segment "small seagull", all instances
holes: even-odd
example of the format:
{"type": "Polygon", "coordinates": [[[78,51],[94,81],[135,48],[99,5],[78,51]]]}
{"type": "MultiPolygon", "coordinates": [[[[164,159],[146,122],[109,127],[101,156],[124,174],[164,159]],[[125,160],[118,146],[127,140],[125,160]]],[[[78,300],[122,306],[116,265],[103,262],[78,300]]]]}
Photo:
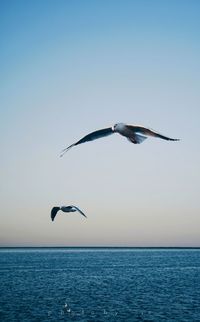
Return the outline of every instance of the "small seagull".
{"type": "Polygon", "coordinates": [[[77,211],[82,215],[87,218],[87,216],[77,207],[72,205],[70,206],[65,206],[57,207],[53,207],[51,211],[51,218],[53,222],[55,218],[58,211],[60,210],[64,212],[73,212],[77,211]]]}
{"type": "Polygon", "coordinates": [[[87,142],[91,141],[116,133],[118,133],[125,137],[131,142],[135,144],[139,144],[143,142],[148,137],[146,136],[151,136],[166,140],[173,141],[179,141],[179,139],[174,139],[160,134],[151,129],[143,127],[143,126],[132,125],[128,125],[123,123],[118,123],[111,127],[95,131],[85,136],[81,139],[75,143],[62,150],[61,153],[60,157],[61,157],[71,148],[77,145],[87,142]]]}

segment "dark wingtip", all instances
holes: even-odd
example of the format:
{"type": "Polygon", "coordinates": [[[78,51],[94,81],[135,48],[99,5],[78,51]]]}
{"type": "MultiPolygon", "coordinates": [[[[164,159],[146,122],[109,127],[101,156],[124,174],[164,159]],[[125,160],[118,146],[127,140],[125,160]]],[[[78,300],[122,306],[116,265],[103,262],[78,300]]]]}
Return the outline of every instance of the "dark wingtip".
{"type": "Polygon", "coordinates": [[[63,157],[64,154],[76,144],[73,144],[68,147],[62,150],[60,154],[60,157],[63,157]]]}
{"type": "Polygon", "coordinates": [[[51,219],[53,222],[55,218],[57,213],[60,209],[60,207],[53,207],[51,211],[51,219]]]}

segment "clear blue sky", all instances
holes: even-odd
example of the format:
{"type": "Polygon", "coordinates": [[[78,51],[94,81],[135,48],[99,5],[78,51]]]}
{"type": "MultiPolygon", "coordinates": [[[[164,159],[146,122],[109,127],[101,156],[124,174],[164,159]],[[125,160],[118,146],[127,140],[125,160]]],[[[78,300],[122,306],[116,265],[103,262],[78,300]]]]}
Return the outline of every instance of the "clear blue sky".
{"type": "Polygon", "coordinates": [[[200,123],[200,34],[200,2],[196,0],[136,1],[108,1],[36,0],[22,1],[0,0],[0,113],[1,124],[0,131],[1,153],[0,163],[1,173],[1,211],[0,246],[106,246],[200,246],[200,151],[199,147],[200,123]],[[69,151],[63,158],[59,158],[60,150],[92,131],[110,126],[117,122],[122,122],[150,127],[165,135],[182,138],[180,142],[168,142],[151,138],[136,146],[117,134],[94,142],[84,144],[69,151]],[[50,220],[50,210],[53,205],[76,204],[89,216],[87,220],[76,214],[60,213],[53,224],[50,220]]]}

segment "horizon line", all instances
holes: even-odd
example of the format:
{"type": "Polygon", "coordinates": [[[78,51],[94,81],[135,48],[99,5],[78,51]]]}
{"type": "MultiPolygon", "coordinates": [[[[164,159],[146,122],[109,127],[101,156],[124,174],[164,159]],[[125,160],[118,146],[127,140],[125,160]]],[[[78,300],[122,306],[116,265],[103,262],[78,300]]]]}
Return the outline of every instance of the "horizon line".
{"type": "Polygon", "coordinates": [[[65,248],[70,249],[68,248],[78,249],[82,248],[89,249],[93,248],[94,249],[99,249],[97,248],[104,249],[108,248],[113,249],[154,249],[200,249],[200,246],[0,246],[0,249],[15,248],[45,248],[65,248]]]}

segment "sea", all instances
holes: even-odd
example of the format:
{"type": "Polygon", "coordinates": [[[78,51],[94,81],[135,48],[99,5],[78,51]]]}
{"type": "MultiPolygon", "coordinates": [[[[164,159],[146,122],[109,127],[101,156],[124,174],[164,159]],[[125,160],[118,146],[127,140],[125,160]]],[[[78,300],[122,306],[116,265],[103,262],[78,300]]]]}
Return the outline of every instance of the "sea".
{"type": "Polygon", "coordinates": [[[127,322],[144,321],[160,322],[161,321],[200,322],[200,249],[168,248],[0,248],[0,321],[4,322],[9,321],[27,322],[32,321],[75,321],[86,322],[123,321],[127,322]]]}

